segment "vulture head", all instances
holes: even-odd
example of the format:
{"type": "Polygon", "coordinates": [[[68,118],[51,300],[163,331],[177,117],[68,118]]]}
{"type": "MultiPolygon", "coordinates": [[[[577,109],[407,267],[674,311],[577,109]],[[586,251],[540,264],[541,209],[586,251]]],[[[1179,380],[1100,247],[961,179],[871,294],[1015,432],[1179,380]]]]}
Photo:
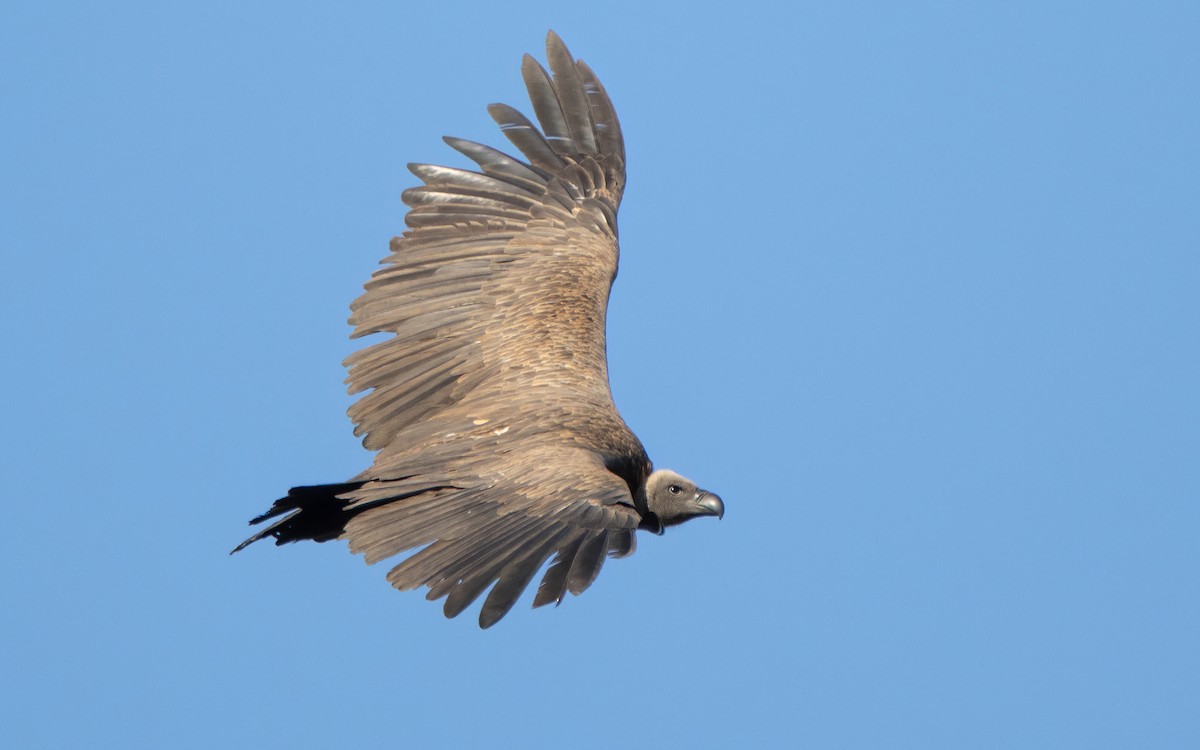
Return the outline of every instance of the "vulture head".
{"type": "Polygon", "coordinates": [[[694,482],[673,471],[664,469],[652,472],[641,489],[641,501],[657,523],[643,521],[643,527],[659,533],[666,527],[677,525],[698,516],[716,516],[722,519],[724,511],[723,502],[719,496],[699,488],[694,482]]]}

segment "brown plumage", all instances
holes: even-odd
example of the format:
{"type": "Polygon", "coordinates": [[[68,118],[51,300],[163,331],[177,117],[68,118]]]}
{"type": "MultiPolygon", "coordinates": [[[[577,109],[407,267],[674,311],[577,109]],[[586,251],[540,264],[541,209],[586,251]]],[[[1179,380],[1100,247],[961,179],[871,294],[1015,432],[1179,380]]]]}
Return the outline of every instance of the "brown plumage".
{"type": "Polygon", "coordinates": [[[278,519],[233,550],[270,536],[277,542],[344,539],[370,563],[417,549],[387,575],[398,590],[427,587],[429,600],[445,597],[445,615],[457,616],[491,585],[478,620],[485,629],[505,615],[541,567],[550,559],[533,604],[560,603],[567,592],[579,594],[593,582],[606,558],[631,554],[637,528],[655,532],[698,515],[723,515],[722,501],[671,471],[653,471],[649,457],[614,407],[608,381],[605,342],[606,307],[618,260],[616,217],[625,182],[625,145],[611,101],[592,71],[551,32],[546,43],[552,77],[528,54],[521,69],[541,130],[513,108],[495,103],[488,110],[527,163],[480,144],[449,137],[445,142],[478,164],[479,172],[422,164],[409,165],[424,184],[404,192],[409,230],[391,243],[391,253],[352,306],[353,336],[393,334],[347,358],[350,392],[368,392],[348,410],[367,449],[380,451],[371,467],[347,483],[294,488],[251,524],[278,519]]]}

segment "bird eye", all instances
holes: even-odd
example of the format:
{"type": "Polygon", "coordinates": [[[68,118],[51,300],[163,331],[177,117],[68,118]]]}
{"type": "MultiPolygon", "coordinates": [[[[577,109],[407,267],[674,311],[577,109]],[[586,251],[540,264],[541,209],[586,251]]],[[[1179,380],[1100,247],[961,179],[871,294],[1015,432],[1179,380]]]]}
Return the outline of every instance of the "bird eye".
{"type": "Polygon", "coordinates": [[[668,487],[668,491],[672,494],[678,495],[683,489],[678,485],[673,484],[668,487]]]}

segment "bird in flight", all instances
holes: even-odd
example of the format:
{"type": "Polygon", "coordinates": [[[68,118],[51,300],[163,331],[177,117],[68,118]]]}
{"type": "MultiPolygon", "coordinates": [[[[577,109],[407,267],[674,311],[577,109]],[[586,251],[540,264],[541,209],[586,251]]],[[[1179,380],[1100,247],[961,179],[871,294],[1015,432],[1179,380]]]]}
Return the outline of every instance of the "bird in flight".
{"type": "Polygon", "coordinates": [[[540,129],[509,105],[493,104],[487,110],[525,161],[472,141],[446,137],[446,143],[479,165],[476,171],[424,164],[408,166],[424,184],[404,192],[407,232],[391,241],[390,253],[352,306],[353,336],[391,335],[347,357],[349,391],[367,393],[348,410],[366,449],[378,452],[371,467],[348,482],[293,488],[250,524],[273,521],[233,550],[272,536],[276,543],[344,539],[370,563],[417,550],[391,569],[387,579],[400,591],[428,587],[428,600],[444,598],[444,615],[456,617],[490,587],[478,623],[487,629],[505,615],[548,560],[532,605],[560,604],[567,592],[578,595],[593,583],[606,558],[632,554],[637,529],[655,533],[698,516],[724,516],[723,500],[673,471],[654,469],[641,443],[623,421],[612,400],[607,371],[605,328],[608,297],[618,268],[617,213],[625,184],[625,153],[622,133],[611,100],[593,72],[550,31],[546,51],[551,74],[527,54],[521,70],[540,129]]]}

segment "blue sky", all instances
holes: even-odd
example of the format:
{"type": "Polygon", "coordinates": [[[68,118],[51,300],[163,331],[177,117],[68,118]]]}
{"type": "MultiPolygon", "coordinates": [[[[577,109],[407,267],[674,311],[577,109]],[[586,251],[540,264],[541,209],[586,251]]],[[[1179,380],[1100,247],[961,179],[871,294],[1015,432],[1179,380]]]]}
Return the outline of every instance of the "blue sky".
{"type": "Polygon", "coordinates": [[[650,3],[150,3],[16,3],[0,10],[1,319],[0,457],[6,484],[0,648],[0,745],[7,747],[578,747],[1063,748],[1200,748],[1200,188],[1200,11],[1194,3],[731,3],[675,13],[650,3]],[[504,146],[484,107],[499,100],[527,109],[518,69],[522,52],[542,57],[548,27],[596,70],[614,99],[627,137],[630,182],[621,214],[622,270],[610,304],[609,353],[615,400],[658,464],[680,470],[725,497],[728,514],[642,540],[635,557],[609,563],[593,588],[555,610],[530,610],[531,592],[498,627],[479,632],[472,612],[451,622],[418,594],[400,594],[339,544],[256,547],[230,559],[247,521],[291,485],[345,480],[370,461],[350,431],[340,360],[351,351],[346,309],[402,224],[407,161],[464,163],[438,139],[445,133],[504,146]]]}

